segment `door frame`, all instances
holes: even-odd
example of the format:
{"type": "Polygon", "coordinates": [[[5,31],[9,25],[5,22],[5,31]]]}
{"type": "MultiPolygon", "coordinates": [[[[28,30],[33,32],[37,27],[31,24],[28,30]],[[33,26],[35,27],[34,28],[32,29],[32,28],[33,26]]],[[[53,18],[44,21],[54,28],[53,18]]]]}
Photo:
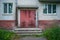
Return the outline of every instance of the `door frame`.
{"type": "MultiPolygon", "coordinates": [[[[22,9],[17,9],[17,25],[20,29],[20,10],[22,9]]],[[[38,10],[37,9],[33,9],[36,10],[36,22],[35,25],[36,23],[36,28],[38,28],[38,10]]],[[[26,9],[25,8],[25,10],[26,10],[26,9]]]]}

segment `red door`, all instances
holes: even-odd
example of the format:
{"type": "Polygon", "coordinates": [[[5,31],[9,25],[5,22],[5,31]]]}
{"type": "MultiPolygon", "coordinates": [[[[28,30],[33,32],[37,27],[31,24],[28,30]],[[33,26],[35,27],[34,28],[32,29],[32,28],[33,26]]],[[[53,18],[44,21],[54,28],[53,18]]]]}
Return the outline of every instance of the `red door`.
{"type": "Polygon", "coordinates": [[[30,10],[32,9],[28,10],[20,10],[20,27],[23,28],[35,28],[36,26],[36,10],[30,10]]]}

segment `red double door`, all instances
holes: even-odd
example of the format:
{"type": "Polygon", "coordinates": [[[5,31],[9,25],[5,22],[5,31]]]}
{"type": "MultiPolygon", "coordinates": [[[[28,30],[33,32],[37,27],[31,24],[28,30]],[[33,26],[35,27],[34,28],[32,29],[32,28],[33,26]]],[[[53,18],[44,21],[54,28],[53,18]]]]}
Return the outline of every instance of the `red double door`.
{"type": "Polygon", "coordinates": [[[31,10],[33,9],[27,10],[28,9],[24,10],[20,10],[20,27],[23,28],[35,28],[36,26],[36,10],[31,10]]]}

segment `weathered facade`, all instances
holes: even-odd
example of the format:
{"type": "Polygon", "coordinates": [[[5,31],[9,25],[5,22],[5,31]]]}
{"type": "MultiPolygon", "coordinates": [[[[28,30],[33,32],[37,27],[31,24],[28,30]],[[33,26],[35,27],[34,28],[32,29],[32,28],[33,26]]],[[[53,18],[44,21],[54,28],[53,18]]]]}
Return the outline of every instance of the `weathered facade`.
{"type": "Polygon", "coordinates": [[[53,23],[57,22],[58,24],[60,21],[60,2],[59,4],[60,1],[58,0],[51,0],[53,1],[47,0],[0,0],[0,27],[6,28],[10,29],[15,27],[20,28],[44,28],[42,29],[46,28],[53,23]]]}

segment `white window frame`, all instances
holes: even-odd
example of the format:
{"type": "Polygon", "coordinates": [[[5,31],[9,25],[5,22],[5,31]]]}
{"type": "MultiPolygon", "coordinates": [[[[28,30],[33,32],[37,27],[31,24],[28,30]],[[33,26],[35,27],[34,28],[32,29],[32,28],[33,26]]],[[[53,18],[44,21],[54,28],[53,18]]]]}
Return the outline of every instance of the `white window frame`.
{"type": "MultiPolygon", "coordinates": [[[[44,11],[45,5],[47,5],[47,13],[45,13],[43,12],[44,15],[56,15],[57,12],[56,13],[53,13],[53,5],[56,5],[56,4],[50,4],[51,5],[51,13],[48,13],[48,6],[49,4],[44,4],[43,11],[44,11]]],[[[57,11],[57,10],[56,11],[57,11]]]]}
{"type": "MultiPolygon", "coordinates": [[[[12,13],[9,13],[9,3],[6,3],[7,4],[7,13],[4,14],[12,14],[13,13],[13,5],[12,5],[12,13]]],[[[3,4],[4,5],[4,3],[3,4]]],[[[13,3],[12,3],[13,4],[13,3]]]]}

